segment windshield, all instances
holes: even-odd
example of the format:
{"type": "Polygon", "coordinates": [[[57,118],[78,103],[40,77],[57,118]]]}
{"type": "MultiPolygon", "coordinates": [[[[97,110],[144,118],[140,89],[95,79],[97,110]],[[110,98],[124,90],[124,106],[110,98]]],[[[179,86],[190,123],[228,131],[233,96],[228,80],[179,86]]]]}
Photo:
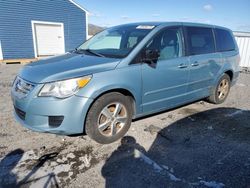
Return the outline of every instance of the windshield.
{"type": "Polygon", "coordinates": [[[152,30],[154,26],[140,26],[137,25],[133,26],[119,26],[107,29],[97,34],[77,48],[78,51],[86,51],[93,55],[108,57],[115,58],[122,58],[126,57],[145,36],[152,30]]]}

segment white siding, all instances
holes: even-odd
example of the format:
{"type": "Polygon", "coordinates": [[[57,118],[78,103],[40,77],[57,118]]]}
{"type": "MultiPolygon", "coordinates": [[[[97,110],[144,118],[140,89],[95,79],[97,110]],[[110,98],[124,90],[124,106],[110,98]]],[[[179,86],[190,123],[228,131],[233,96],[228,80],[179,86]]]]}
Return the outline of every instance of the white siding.
{"type": "Polygon", "coordinates": [[[0,60],[3,60],[3,57],[1,44],[1,39],[0,41],[0,60]]]}
{"type": "Polygon", "coordinates": [[[241,59],[240,64],[241,67],[250,67],[250,33],[236,32],[234,32],[235,38],[238,45],[241,59]]]}

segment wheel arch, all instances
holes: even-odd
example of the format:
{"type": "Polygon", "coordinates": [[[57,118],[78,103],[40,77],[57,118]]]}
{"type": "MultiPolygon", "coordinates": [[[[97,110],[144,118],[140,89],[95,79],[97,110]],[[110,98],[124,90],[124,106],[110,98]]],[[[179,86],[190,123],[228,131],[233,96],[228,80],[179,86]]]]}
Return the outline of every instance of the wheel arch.
{"type": "MultiPolygon", "coordinates": [[[[134,118],[137,112],[136,107],[136,99],[134,95],[133,96],[132,92],[127,89],[121,88],[115,88],[107,90],[106,90],[102,92],[97,95],[89,106],[87,111],[86,116],[86,118],[88,114],[90,109],[97,99],[98,99],[102,96],[108,93],[120,93],[124,95],[125,96],[129,97],[130,100],[132,105],[132,111],[133,109],[132,114],[133,116],[132,117],[134,118]]],[[[86,134],[85,127],[87,117],[86,119],[85,117],[83,129],[83,133],[86,134]]]]}
{"type": "Polygon", "coordinates": [[[219,73],[218,73],[213,81],[213,87],[211,88],[215,89],[215,87],[217,84],[219,80],[223,75],[223,74],[227,74],[230,78],[231,83],[232,82],[234,78],[234,71],[229,67],[228,67],[224,69],[219,71],[219,73]]]}
{"type": "Polygon", "coordinates": [[[232,70],[228,70],[223,73],[226,74],[230,77],[230,81],[234,80],[233,79],[234,74],[232,70]]]}

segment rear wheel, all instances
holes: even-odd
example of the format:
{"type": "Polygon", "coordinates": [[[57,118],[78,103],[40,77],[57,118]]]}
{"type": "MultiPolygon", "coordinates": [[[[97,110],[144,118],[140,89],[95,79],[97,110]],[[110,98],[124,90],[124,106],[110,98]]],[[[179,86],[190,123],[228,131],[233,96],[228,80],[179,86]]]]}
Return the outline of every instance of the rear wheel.
{"type": "Polygon", "coordinates": [[[208,99],[208,101],[215,104],[219,104],[223,103],[226,99],[229,93],[231,84],[230,77],[226,74],[224,74],[219,80],[217,85],[213,93],[208,99]]]}
{"type": "Polygon", "coordinates": [[[102,96],[96,100],[90,109],[87,116],[85,127],[86,133],[94,140],[99,143],[106,144],[113,142],[119,139],[125,135],[129,128],[131,124],[132,116],[132,108],[131,103],[129,97],[125,96],[120,93],[109,93],[102,96]]]}

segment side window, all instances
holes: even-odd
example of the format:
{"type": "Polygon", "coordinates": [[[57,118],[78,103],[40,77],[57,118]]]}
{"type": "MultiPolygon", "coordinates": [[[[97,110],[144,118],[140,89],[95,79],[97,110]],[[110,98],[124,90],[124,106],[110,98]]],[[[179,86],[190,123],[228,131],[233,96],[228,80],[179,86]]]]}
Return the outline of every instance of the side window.
{"type": "Polygon", "coordinates": [[[222,29],[215,29],[214,28],[216,41],[217,51],[221,52],[226,51],[236,50],[235,49],[235,44],[231,34],[227,31],[222,29]]]}
{"type": "Polygon", "coordinates": [[[170,28],[163,31],[162,31],[153,38],[146,47],[148,49],[157,49],[160,53],[159,61],[160,60],[165,60],[180,57],[182,56],[182,33],[180,28],[170,28]]]}
{"type": "Polygon", "coordinates": [[[187,35],[187,39],[189,55],[194,55],[210,53],[214,53],[215,51],[215,47],[213,33],[211,28],[192,27],[186,27],[187,35]]]}
{"type": "Polygon", "coordinates": [[[141,32],[135,31],[131,32],[130,31],[128,38],[127,44],[127,48],[132,48],[136,46],[144,37],[145,36],[144,32],[140,31],[141,32]]]}
{"type": "Polygon", "coordinates": [[[128,42],[127,47],[129,48],[133,48],[137,43],[137,39],[139,38],[132,36],[131,35],[128,39],[128,42]]]}

